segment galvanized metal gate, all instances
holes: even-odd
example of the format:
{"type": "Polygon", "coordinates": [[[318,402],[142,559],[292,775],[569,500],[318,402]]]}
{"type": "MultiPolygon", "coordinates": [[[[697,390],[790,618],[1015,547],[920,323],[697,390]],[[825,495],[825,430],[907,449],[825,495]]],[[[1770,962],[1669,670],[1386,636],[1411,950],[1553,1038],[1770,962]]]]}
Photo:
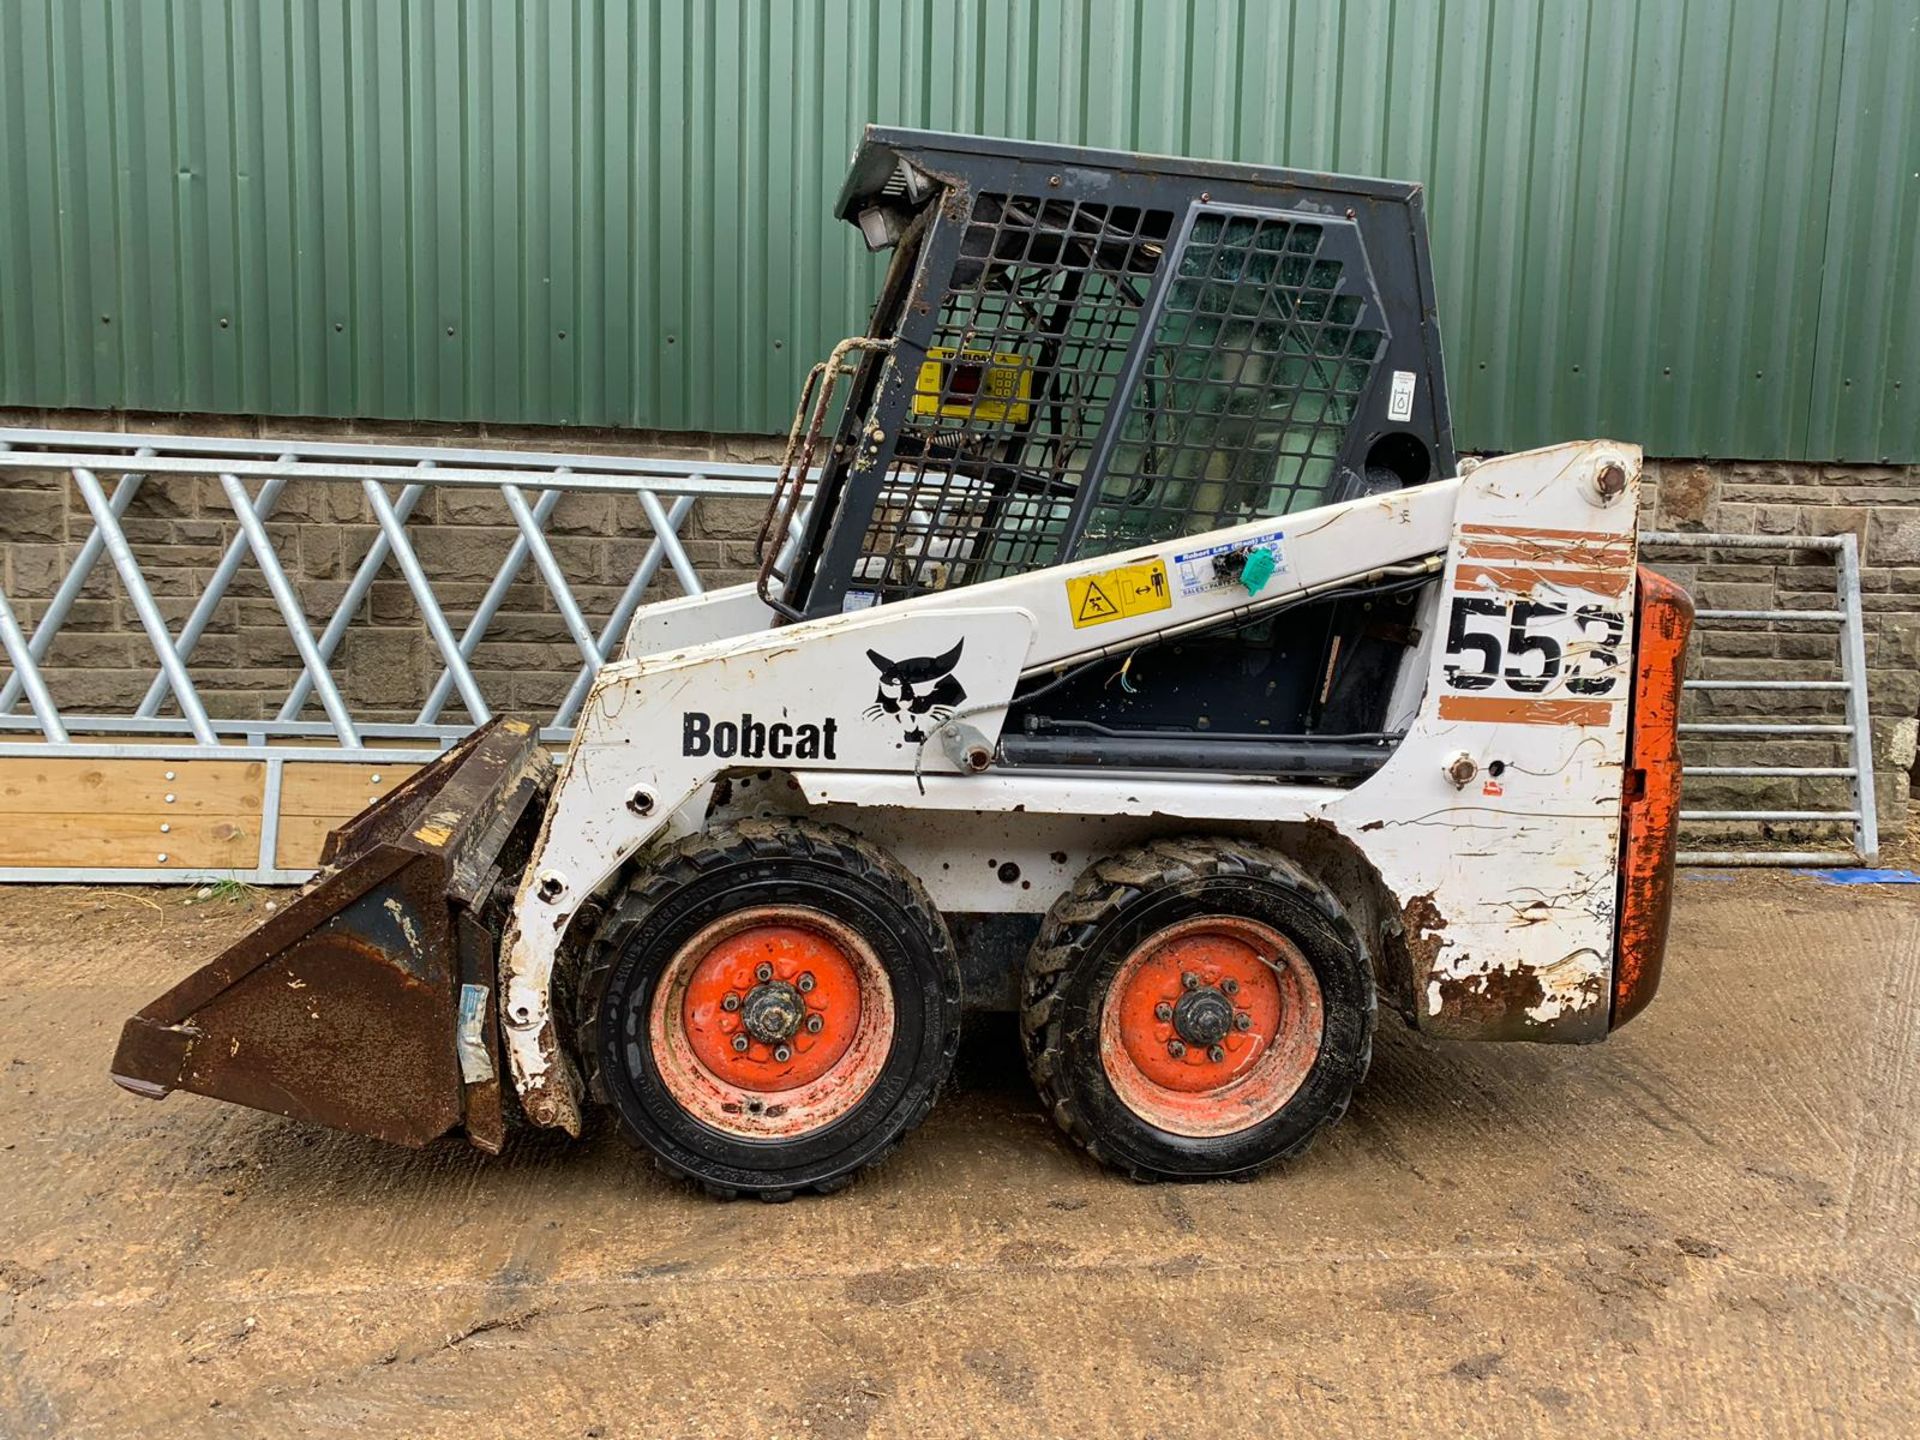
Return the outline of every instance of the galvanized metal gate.
{"type": "MultiPolygon", "coordinates": [[[[1835,650],[1829,658],[1838,678],[1810,678],[1783,672],[1737,678],[1688,677],[1684,689],[1695,696],[1827,696],[1840,700],[1841,717],[1704,720],[1683,718],[1679,733],[1707,741],[1735,738],[1760,743],[1798,739],[1819,741],[1844,752],[1842,764],[1812,765],[1690,763],[1683,766],[1683,776],[1701,780],[1844,780],[1850,802],[1842,806],[1684,808],[1681,821],[1723,829],[1774,825],[1823,828],[1846,826],[1851,832],[1851,849],[1694,848],[1681,851],[1680,863],[1700,865],[1847,865],[1872,862],[1877,857],[1878,839],[1858,549],[1855,535],[1791,536],[1649,531],[1640,536],[1643,551],[1661,552],[1808,553],[1829,557],[1834,567],[1832,603],[1811,602],[1803,608],[1702,608],[1695,613],[1698,627],[1761,625],[1831,635],[1835,650]]],[[[1701,668],[1696,644],[1695,672],[1701,668]]]]}

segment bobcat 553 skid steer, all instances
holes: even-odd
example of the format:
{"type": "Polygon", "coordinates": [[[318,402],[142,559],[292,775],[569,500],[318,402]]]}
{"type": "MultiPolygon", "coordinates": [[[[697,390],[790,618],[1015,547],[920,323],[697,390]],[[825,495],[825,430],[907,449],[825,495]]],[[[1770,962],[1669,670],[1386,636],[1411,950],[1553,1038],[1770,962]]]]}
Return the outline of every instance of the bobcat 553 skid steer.
{"type": "Polygon", "coordinates": [[[1233,1176],[1293,1153],[1342,1112],[1367,1067],[1378,1008],[1436,1036],[1597,1041],[1645,1006],[1660,975],[1677,813],[1676,695],[1691,607],[1677,587],[1636,566],[1637,449],[1595,440],[1460,466],[1452,450],[1420,190],[1415,185],[872,128],[856,152],[838,212],[891,258],[867,334],[844,342],[810,377],[763,533],[758,583],[645,607],[595,686],[559,772],[527,723],[496,720],[331,836],[322,874],[258,929],[127,1022],[112,1074],[143,1096],[183,1089],[416,1145],[456,1128],[497,1150],[510,1114],[578,1134],[586,1104],[603,1105],[669,1169],[725,1194],[828,1190],[885,1154],[926,1115],[950,1069],[964,1007],[1018,1008],[1027,1061],[1048,1113],[1091,1154],[1136,1176],[1233,1176]]]}

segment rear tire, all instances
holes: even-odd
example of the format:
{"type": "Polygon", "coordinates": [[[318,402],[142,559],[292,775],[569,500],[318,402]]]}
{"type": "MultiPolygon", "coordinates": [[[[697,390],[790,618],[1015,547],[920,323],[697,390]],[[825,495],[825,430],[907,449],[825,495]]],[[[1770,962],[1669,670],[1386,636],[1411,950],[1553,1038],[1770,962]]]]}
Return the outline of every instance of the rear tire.
{"type": "Polygon", "coordinates": [[[1097,1159],[1140,1179],[1242,1178],[1301,1151],[1344,1112],[1370,1061],[1376,995],[1370,967],[1343,909],[1330,892],[1279,852],[1232,840],[1163,840],[1096,862],[1050,910],[1027,961],[1021,1029],[1028,1065],[1046,1109],[1062,1130],[1097,1159]]]}
{"type": "Polygon", "coordinates": [[[602,928],[579,993],[582,1046],[596,1095],[609,1103],[630,1141],[652,1152],[663,1168],[727,1199],[750,1193],[771,1201],[840,1188],[861,1168],[878,1162],[925,1117],[950,1071],[959,1038],[961,977],[946,926],[915,878],[888,855],[844,829],[805,821],[752,821],[697,834],[673,845],[629,887],[602,928]]]}

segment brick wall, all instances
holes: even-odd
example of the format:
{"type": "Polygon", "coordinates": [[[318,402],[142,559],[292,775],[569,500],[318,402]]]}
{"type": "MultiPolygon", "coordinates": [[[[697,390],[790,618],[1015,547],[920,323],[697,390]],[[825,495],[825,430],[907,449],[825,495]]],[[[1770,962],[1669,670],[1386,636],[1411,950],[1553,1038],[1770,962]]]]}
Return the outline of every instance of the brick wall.
{"type": "MultiPolygon", "coordinates": [[[[1788,534],[1855,533],[1861,541],[1876,761],[1884,832],[1901,833],[1920,702],[1920,468],[1661,461],[1650,464],[1649,521],[1662,529],[1788,534]]],[[[482,426],[394,425],[0,411],[0,425],[145,431],[675,455],[693,459],[764,460],[778,458],[772,437],[482,426]]],[[[226,717],[268,718],[298,675],[297,659],[259,575],[244,565],[192,663],[210,711],[226,717]]],[[[129,711],[150,684],[153,659],[110,566],[104,560],[49,658],[47,675],[57,703],[76,713],[129,711]]],[[[229,540],[234,522],[214,480],[150,480],[125,522],[167,619],[177,628],[229,540]]],[[[435,652],[404,583],[396,576],[378,582],[333,668],[358,715],[411,721],[438,672],[435,652]]],[[[90,521],[64,473],[0,472],[0,580],[29,630],[90,521]]],[[[267,528],[319,631],[376,531],[355,486],[290,485],[267,528]]],[[[528,566],[475,658],[476,671],[497,708],[549,711],[572,684],[578,659],[556,607],[528,566]]],[[[435,491],[408,527],[456,628],[479,598],[516,532],[492,493],[435,491]]],[[[590,619],[604,615],[636,566],[651,533],[633,500],[578,495],[561,502],[548,527],[555,551],[590,619]]],[[[1822,608],[1830,602],[1831,564],[1817,557],[1661,555],[1659,567],[1689,585],[1702,608],[1822,608]]],[[[1724,624],[1701,627],[1692,672],[1698,676],[1838,678],[1831,631],[1724,624]]],[[[702,502],[682,531],[689,555],[710,586],[746,579],[761,515],[758,501],[702,502]]],[[[1688,804],[1718,808],[1797,808],[1838,803],[1835,781],[1693,781],[1688,804]]],[[[1838,698],[1828,693],[1694,693],[1687,706],[1694,719],[1764,715],[1838,718],[1838,698]]],[[[1745,740],[1691,743],[1692,763],[1844,764],[1841,749],[1822,741],[1775,742],[1763,748],[1745,740]]],[[[680,593],[666,570],[647,598],[680,593]]],[[[455,699],[444,718],[462,718],[455,699]]]]}

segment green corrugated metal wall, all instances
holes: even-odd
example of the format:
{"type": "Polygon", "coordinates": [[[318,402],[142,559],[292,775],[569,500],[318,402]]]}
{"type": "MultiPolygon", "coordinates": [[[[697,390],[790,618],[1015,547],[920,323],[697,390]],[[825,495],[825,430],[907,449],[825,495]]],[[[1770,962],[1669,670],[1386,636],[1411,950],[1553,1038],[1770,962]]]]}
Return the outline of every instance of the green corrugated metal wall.
{"type": "Polygon", "coordinates": [[[1895,0],[652,0],[0,0],[0,405],[622,424],[674,429],[783,430],[801,371],[862,319],[875,269],[827,210],[861,122],[882,121],[1418,178],[1427,182],[1458,435],[1467,447],[1504,448],[1601,432],[1639,440],[1661,455],[1920,461],[1920,6],[1895,0]]]}

